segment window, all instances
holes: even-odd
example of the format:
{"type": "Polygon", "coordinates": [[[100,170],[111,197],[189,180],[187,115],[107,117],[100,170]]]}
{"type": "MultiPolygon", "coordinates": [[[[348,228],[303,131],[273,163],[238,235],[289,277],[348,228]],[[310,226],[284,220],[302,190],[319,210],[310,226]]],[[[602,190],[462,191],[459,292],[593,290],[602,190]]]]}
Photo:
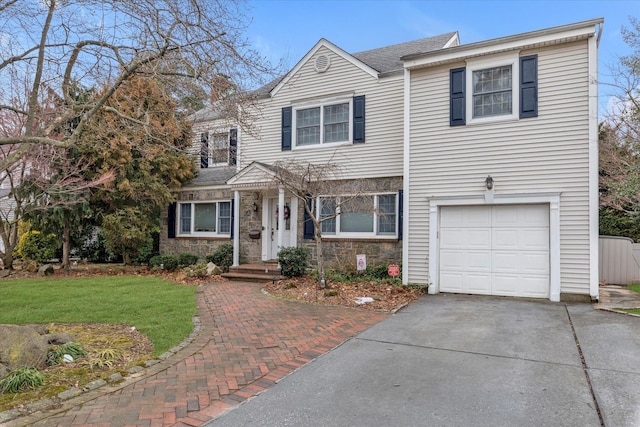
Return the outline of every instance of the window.
{"type": "Polygon", "coordinates": [[[296,146],[306,146],[326,143],[341,142],[349,141],[350,102],[320,106],[295,110],[296,146]]]}
{"type": "Polygon", "coordinates": [[[459,126],[471,123],[511,119],[537,117],[538,113],[538,92],[537,55],[519,57],[515,54],[507,54],[480,59],[469,59],[466,67],[450,69],[450,126],[459,126]]]}
{"type": "Polygon", "coordinates": [[[512,114],[512,69],[511,65],[498,67],[474,71],[472,84],[473,92],[473,118],[501,115],[512,114]]]}
{"type": "Polygon", "coordinates": [[[181,235],[199,235],[204,236],[229,235],[231,231],[231,202],[204,202],[202,203],[180,203],[179,222],[180,226],[179,230],[181,235]]]}
{"type": "Polygon", "coordinates": [[[330,101],[318,102],[313,105],[300,105],[295,107],[289,106],[282,108],[281,125],[281,151],[288,151],[295,147],[311,147],[334,143],[365,143],[365,95],[357,95],[348,100],[338,101],[334,99],[330,101]]]}
{"type": "Polygon", "coordinates": [[[204,132],[200,135],[201,146],[200,157],[200,164],[201,168],[207,168],[217,166],[236,165],[237,139],[237,129],[230,129],[229,132],[220,132],[216,133],[204,132]]]}
{"type": "Polygon", "coordinates": [[[210,161],[210,165],[224,165],[228,164],[229,158],[229,135],[225,133],[212,134],[210,144],[209,157],[210,161]]]}
{"type": "Polygon", "coordinates": [[[398,237],[398,199],[397,194],[380,194],[378,195],[365,195],[347,198],[343,197],[333,198],[321,197],[318,204],[319,208],[322,234],[339,237],[398,237]]]}

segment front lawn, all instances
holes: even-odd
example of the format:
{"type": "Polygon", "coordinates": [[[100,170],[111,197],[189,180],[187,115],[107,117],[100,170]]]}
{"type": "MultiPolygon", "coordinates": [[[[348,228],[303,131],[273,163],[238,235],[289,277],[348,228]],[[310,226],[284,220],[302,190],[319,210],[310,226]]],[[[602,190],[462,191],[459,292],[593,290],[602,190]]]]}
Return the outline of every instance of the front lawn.
{"type": "Polygon", "coordinates": [[[195,297],[195,287],[178,285],[153,276],[96,276],[90,277],[50,279],[19,279],[0,281],[0,324],[51,323],[97,323],[126,324],[136,328],[153,342],[153,355],[159,355],[181,342],[193,329],[192,318],[197,312],[195,297]]]}

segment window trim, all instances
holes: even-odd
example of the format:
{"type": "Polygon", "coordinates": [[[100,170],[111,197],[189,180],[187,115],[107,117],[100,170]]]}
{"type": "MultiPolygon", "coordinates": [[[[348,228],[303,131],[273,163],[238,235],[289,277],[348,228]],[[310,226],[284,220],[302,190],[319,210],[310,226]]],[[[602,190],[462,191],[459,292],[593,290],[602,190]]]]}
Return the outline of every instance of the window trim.
{"type": "Polygon", "coordinates": [[[353,106],[353,96],[349,97],[344,97],[327,99],[313,102],[296,104],[292,106],[291,132],[292,150],[301,150],[312,149],[325,146],[333,146],[353,143],[353,119],[354,115],[353,106]],[[328,142],[324,142],[324,107],[341,104],[348,104],[348,117],[347,122],[348,128],[347,135],[347,139],[342,141],[328,142]],[[316,144],[298,145],[297,140],[297,111],[303,110],[320,107],[320,142],[316,144]]]}
{"type": "Polygon", "coordinates": [[[177,224],[176,237],[230,237],[232,230],[233,215],[232,208],[232,204],[231,200],[205,200],[201,201],[177,201],[176,224],[177,224]],[[194,231],[195,211],[195,205],[202,204],[212,204],[216,204],[216,232],[198,232],[194,231]],[[229,214],[230,224],[230,228],[228,233],[222,233],[218,231],[220,228],[220,210],[219,205],[222,203],[229,203],[230,215],[229,214]],[[182,232],[182,213],[183,205],[191,205],[190,230],[189,232],[182,232]]]}
{"type": "Polygon", "coordinates": [[[468,60],[466,64],[467,75],[466,77],[465,88],[467,96],[465,101],[466,107],[467,125],[472,124],[514,120],[519,119],[520,91],[519,87],[520,75],[519,65],[520,59],[519,52],[515,52],[504,55],[494,56],[490,58],[476,59],[468,60]],[[474,72],[503,66],[511,66],[512,80],[511,88],[512,98],[512,109],[511,114],[498,115],[474,118],[473,115],[473,74],[474,72]]]}
{"type": "MultiPolygon", "coordinates": [[[[374,232],[340,232],[340,214],[335,215],[335,233],[321,233],[322,238],[339,239],[356,239],[399,240],[400,212],[399,197],[397,192],[377,192],[375,193],[364,193],[358,196],[366,197],[370,196],[374,198],[373,214],[374,232]],[[395,197],[395,231],[392,235],[391,233],[379,234],[379,215],[378,211],[379,201],[379,196],[384,196],[390,195],[395,197]]],[[[321,207],[321,199],[339,199],[341,196],[334,196],[324,195],[318,197],[315,204],[316,212],[316,217],[319,218],[319,211],[321,207]]],[[[340,211],[339,203],[336,211],[340,211]]],[[[319,226],[322,228],[322,221],[319,226]]]]}

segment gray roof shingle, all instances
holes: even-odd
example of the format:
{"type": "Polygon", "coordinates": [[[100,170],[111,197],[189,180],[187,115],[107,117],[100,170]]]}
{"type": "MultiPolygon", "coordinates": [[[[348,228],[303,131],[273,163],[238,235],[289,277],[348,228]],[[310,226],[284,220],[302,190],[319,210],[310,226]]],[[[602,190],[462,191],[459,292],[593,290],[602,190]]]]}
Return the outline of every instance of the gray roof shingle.
{"type": "Polygon", "coordinates": [[[421,53],[442,49],[445,45],[457,32],[452,32],[444,34],[416,40],[351,54],[356,58],[370,67],[381,73],[386,73],[403,69],[403,62],[400,58],[407,55],[421,53]]]}
{"type": "Polygon", "coordinates": [[[193,180],[189,181],[188,185],[200,185],[223,184],[236,173],[236,169],[234,165],[230,167],[218,167],[199,169],[197,176],[193,180]]]}

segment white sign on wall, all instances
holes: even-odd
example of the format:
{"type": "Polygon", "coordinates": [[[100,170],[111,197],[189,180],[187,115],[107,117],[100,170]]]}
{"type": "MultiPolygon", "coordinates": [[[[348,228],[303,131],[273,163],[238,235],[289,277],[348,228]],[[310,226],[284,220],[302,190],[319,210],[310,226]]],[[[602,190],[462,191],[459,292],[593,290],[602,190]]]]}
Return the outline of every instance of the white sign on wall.
{"type": "Polygon", "coordinates": [[[360,255],[356,255],[357,269],[358,271],[362,271],[366,270],[366,255],[364,254],[358,254],[360,255]]]}

